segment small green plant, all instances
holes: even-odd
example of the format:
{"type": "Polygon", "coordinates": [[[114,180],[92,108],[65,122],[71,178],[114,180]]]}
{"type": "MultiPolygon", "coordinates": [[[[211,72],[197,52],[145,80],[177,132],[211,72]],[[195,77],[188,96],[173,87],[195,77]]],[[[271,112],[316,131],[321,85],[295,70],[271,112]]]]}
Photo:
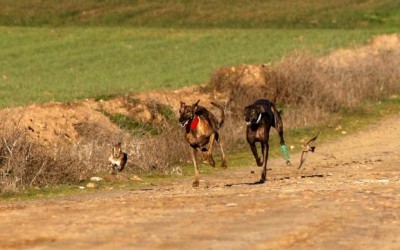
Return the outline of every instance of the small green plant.
{"type": "Polygon", "coordinates": [[[137,136],[142,136],[148,134],[152,135],[156,135],[160,133],[159,129],[150,125],[136,121],[129,117],[125,115],[119,113],[117,114],[110,114],[104,111],[103,110],[103,114],[104,114],[109,118],[111,122],[115,123],[119,127],[123,129],[128,130],[132,135],[137,136]]]}
{"type": "Polygon", "coordinates": [[[96,102],[109,100],[117,96],[114,94],[100,94],[102,95],[97,95],[94,99],[96,102]]]}
{"type": "Polygon", "coordinates": [[[175,122],[176,120],[175,114],[171,107],[167,105],[161,104],[157,104],[157,106],[156,108],[158,113],[162,115],[168,122],[175,122]]]}

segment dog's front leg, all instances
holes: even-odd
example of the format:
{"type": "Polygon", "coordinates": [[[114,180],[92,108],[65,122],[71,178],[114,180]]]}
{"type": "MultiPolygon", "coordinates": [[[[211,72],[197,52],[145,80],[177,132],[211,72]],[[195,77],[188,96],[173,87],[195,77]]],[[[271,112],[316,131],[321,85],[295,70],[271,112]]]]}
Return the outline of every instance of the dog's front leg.
{"type": "Polygon", "coordinates": [[[115,174],[115,164],[114,164],[110,162],[108,165],[109,169],[110,167],[109,174],[115,174]]]}
{"type": "Polygon", "coordinates": [[[251,144],[250,143],[250,147],[255,159],[258,166],[262,166],[263,164],[263,163],[259,157],[258,155],[257,148],[255,143],[251,144]]]}
{"type": "Polygon", "coordinates": [[[197,150],[196,148],[192,148],[191,152],[193,163],[194,163],[195,177],[194,181],[192,185],[194,187],[198,187],[199,185],[199,181],[200,177],[198,168],[197,163],[197,150]]]}
{"type": "Polygon", "coordinates": [[[260,183],[264,183],[266,181],[267,171],[268,154],[269,152],[269,144],[267,143],[261,145],[266,148],[265,149],[263,152],[263,159],[264,163],[261,175],[260,183]]]}

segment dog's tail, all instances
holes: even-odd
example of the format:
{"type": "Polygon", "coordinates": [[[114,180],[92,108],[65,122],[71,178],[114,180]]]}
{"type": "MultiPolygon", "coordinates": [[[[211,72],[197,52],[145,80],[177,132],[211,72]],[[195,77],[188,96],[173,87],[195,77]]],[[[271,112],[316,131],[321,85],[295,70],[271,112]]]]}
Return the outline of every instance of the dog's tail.
{"type": "Polygon", "coordinates": [[[273,112],[274,116],[274,123],[273,127],[275,127],[275,128],[278,132],[283,131],[283,124],[281,116],[281,111],[280,111],[273,105],[271,105],[271,111],[273,112]]]}
{"type": "Polygon", "coordinates": [[[223,106],[214,102],[211,102],[212,105],[220,109],[221,111],[221,119],[219,123],[219,127],[222,127],[223,124],[225,119],[225,111],[223,106]]]}

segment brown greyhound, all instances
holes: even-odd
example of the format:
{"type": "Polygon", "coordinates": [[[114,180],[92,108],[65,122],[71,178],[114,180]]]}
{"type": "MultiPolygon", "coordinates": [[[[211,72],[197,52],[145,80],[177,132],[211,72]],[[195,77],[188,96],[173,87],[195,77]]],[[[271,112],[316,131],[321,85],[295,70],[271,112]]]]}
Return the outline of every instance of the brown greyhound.
{"type": "Polygon", "coordinates": [[[268,100],[264,99],[259,99],[252,104],[244,108],[244,115],[247,126],[246,137],[247,141],[249,144],[258,166],[263,166],[261,177],[260,181],[257,183],[264,183],[266,180],[267,170],[267,166],[269,147],[269,136],[270,128],[273,127],[276,129],[280,137],[280,142],[282,151],[287,164],[290,164],[290,157],[287,150],[284,139],[283,134],[283,123],[279,112],[276,108],[274,104],[268,100]],[[261,159],[259,158],[256,145],[256,142],[260,142],[261,146],[261,150],[263,158],[261,159]]]}
{"type": "Polygon", "coordinates": [[[227,168],[226,158],[223,149],[219,132],[218,132],[224,122],[225,114],[224,110],[222,106],[213,102],[210,103],[221,110],[221,120],[218,122],[216,117],[204,107],[198,105],[199,100],[192,105],[187,105],[183,102],[181,102],[181,106],[179,112],[180,115],[179,120],[181,126],[185,128],[185,138],[191,147],[191,152],[195,173],[195,179],[193,183],[193,187],[199,186],[199,172],[197,164],[197,153],[199,149],[206,153],[207,159],[211,166],[215,167],[215,162],[212,155],[214,141],[216,141],[221,149],[222,159],[221,168],[227,168]]]}

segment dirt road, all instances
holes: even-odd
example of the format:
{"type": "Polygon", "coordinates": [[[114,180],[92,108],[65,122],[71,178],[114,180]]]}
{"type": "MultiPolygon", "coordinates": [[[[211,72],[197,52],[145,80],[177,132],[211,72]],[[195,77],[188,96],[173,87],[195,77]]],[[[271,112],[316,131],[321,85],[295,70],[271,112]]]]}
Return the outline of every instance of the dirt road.
{"type": "MultiPolygon", "coordinates": [[[[298,173],[295,166],[284,166],[282,158],[269,162],[268,183],[261,185],[247,185],[259,179],[260,168],[251,166],[238,170],[222,172],[215,176],[205,176],[198,189],[191,188],[191,180],[181,181],[144,190],[105,191],[44,200],[17,202],[1,202],[0,207],[0,248],[5,249],[283,249],[400,249],[400,114],[353,135],[346,136],[330,144],[318,145],[316,153],[309,156],[302,172],[298,173]]],[[[296,161],[300,155],[294,155],[296,161]]]]}

